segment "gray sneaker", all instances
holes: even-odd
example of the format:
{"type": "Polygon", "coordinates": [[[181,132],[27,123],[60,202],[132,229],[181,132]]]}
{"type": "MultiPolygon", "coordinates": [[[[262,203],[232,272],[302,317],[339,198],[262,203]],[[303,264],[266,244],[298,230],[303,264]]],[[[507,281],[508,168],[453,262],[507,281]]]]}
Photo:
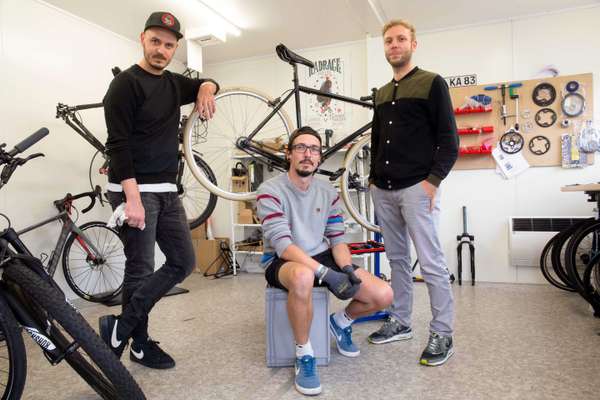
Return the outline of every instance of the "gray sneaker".
{"type": "Polygon", "coordinates": [[[453,341],[452,336],[442,336],[436,333],[432,332],[429,337],[428,343],[421,356],[420,364],[428,366],[438,366],[443,364],[454,354],[453,347],[453,341]]]}
{"type": "Polygon", "coordinates": [[[379,330],[369,335],[368,340],[370,343],[377,344],[382,344],[392,342],[394,341],[407,340],[412,338],[412,330],[410,327],[406,327],[400,324],[398,321],[391,317],[388,317],[379,330]]]}

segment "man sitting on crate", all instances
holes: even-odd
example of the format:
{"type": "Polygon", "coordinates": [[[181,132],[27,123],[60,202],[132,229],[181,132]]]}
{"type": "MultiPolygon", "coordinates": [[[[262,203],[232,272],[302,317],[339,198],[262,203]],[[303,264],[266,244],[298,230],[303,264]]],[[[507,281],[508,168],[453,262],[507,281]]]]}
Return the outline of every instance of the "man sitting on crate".
{"type": "Polygon", "coordinates": [[[290,137],[286,155],[290,164],[288,172],[266,181],[258,188],[257,211],[263,228],[264,244],[264,255],[261,261],[265,269],[265,276],[269,285],[288,291],[287,311],[296,343],[296,365],[295,388],[303,394],[313,395],[322,392],[316,368],[316,360],[309,338],[309,334],[312,318],[312,286],[325,286],[337,297],[343,300],[352,299],[346,308],[331,315],[329,319],[330,330],[336,340],[338,350],[344,356],[357,357],[361,352],[352,340],[351,325],[354,319],[385,308],[391,304],[393,294],[390,286],[364,270],[352,265],[351,254],[344,240],[344,225],[341,202],[336,190],[329,182],[314,178],[313,175],[321,160],[321,139],[318,133],[310,127],[302,127],[293,132],[290,137]]]}

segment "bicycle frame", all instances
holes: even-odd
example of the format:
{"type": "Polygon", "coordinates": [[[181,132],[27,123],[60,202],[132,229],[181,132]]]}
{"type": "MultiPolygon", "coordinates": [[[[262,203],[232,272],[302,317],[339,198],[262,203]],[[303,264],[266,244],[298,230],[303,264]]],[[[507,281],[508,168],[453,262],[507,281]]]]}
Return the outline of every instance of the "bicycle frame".
{"type": "MultiPolygon", "coordinates": [[[[248,153],[255,153],[265,158],[271,162],[273,166],[283,169],[287,169],[287,160],[283,157],[279,156],[273,152],[266,150],[256,142],[251,141],[253,138],[284,105],[294,96],[295,103],[297,127],[302,127],[302,122],[300,103],[300,93],[303,93],[322,96],[328,98],[365,107],[370,109],[374,109],[374,104],[370,102],[356,99],[349,97],[323,91],[300,85],[298,77],[297,65],[293,63],[293,78],[294,88],[287,94],[283,100],[277,99],[273,101],[274,108],[256,128],[245,138],[236,144],[238,148],[248,153]]],[[[343,139],[335,145],[324,151],[321,155],[321,163],[359,137],[364,133],[371,128],[373,122],[369,122],[343,139]]],[[[336,179],[341,175],[340,171],[332,172],[318,168],[316,172],[328,176],[332,179],[336,179]]]]}

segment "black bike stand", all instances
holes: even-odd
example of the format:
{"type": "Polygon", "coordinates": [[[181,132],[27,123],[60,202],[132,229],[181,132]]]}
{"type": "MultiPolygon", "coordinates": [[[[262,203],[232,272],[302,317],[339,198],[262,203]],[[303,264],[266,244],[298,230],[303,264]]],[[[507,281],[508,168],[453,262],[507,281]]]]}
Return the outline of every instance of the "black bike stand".
{"type": "MultiPolygon", "coordinates": [[[[118,295],[113,298],[107,300],[102,302],[102,304],[103,304],[110,307],[110,306],[114,306],[121,305],[122,303],[122,295],[120,292],[118,295]]],[[[190,290],[184,288],[178,287],[174,287],[166,293],[164,297],[181,294],[188,293],[189,291],[190,290]]]]}

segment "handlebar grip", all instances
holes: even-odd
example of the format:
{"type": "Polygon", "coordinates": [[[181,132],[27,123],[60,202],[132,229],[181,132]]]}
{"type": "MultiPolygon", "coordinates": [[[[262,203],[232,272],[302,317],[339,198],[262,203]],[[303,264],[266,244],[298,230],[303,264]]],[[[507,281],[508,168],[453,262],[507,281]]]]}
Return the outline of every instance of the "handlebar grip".
{"type": "Polygon", "coordinates": [[[373,100],[373,96],[372,95],[370,96],[363,96],[359,98],[362,101],[369,101],[373,100]]]}
{"type": "Polygon", "coordinates": [[[90,204],[87,207],[82,210],[82,213],[86,213],[94,207],[96,200],[96,196],[90,196],[91,202],[90,200],[90,204]]]}
{"type": "Polygon", "coordinates": [[[75,106],[70,109],[73,111],[78,111],[83,110],[96,108],[100,108],[104,107],[103,103],[93,103],[91,104],[84,104],[75,106]]]}
{"type": "Polygon", "coordinates": [[[121,71],[121,69],[117,66],[116,66],[112,68],[111,71],[113,75],[113,77],[116,77],[121,71]]]}
{"type": "Polygon", "coordinates": [[[15,145],[14,149],[9,152],[9,155],[14,156],[18,154],[23,152],[43,138],[50,133],[47,128],[43,127],[16,145],[15,145]]]}

